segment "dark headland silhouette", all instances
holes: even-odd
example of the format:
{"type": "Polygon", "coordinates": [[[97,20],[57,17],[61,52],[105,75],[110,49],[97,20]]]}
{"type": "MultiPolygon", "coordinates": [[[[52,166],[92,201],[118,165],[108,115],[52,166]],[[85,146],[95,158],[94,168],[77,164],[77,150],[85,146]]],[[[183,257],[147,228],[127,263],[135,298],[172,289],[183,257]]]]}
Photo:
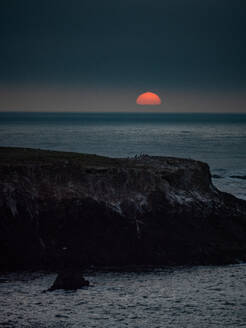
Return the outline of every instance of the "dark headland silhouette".
{"type": "Polygon", "coordinates": [[[1,147],[0,153],[0,267],[4,270],[12,270],[26,268],[36,268],[61,269],[65,266],[83,268],[91,266],[100,267],[134,265],[164,265],[223,264],[246,260],[246,202],[216,189],[212,183],[208,165],[195,160],[143,155],[132,158],[111,158],[93,155],[19,148],[7,148],[1,147]]]}

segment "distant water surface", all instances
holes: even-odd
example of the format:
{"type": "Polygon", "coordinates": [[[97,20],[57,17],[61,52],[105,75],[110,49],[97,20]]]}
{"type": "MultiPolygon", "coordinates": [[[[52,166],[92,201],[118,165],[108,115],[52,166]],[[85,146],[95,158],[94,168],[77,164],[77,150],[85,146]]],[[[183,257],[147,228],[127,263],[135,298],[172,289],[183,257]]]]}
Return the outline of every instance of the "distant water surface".
{"type": "Polygon", "coordinates": [[[85,275],[94,286],[72,292],[58,291],[43,293],[53,283],[55,274],[30,273],[7,274],[3,276],[8,282],[0,284],[0,326],[10,328],[79,328],[83,327],[88,328],[96,327],[105,328],[160,328],[164,327],[173,328],[237,328],[246,326],[246,295],[245,291],[246,285],[246,264],[216,267],[184,267],[159,269],[137,272],[89,272],[85,275]]]}
{"type": "Polygon", "coordinates": [[[211,168],[214,184],[222,190],[231,193],[246,200],[246,114],[195,114],[189,113],[185,114],[119,113],[0,113],[0,146],[14,146],[89,153],[118,157],[132,156],[142,153],[152,155],[173,156],[191,158],[207,162],[211,168]]]}

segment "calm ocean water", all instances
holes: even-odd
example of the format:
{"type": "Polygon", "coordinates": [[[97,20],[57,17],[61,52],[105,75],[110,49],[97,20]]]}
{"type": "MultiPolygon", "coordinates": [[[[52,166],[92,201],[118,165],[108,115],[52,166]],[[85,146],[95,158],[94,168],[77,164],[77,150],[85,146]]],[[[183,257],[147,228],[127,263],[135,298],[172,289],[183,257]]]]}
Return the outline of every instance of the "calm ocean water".
{"type": "MultiPolygon", "coordinates": [[[[22,272],[3,275],[8,281],[0,285],[0,327],[23,328],[95,327],[106,328],[159,328],[163,327],[176,328],[203,328],[246,327],[246,265],[241,264],[232,266],[208,267],[179,267],[136,272],[87,272],[86,276],[94,286],[74,292],[56,291],[52,293],[41,293],[53,283],[55,275],[35,272],[31,273],[22,272]]],[[[119,157],[145,153],[152,155],[174,156],[198,159],[209,163],[213,174],[215,185],[222,190],[230,192],[239,197],[246,199],[246,115],[231,114],[83,114],[0,113],[0,146],[17,146],[100,154],[119,157]]]]}
{"type": "Polygon", "coordinates": [[[116,157],[131,156],[142,153],[153,155],[173,156],[191,158],[204,161],[208,163],[214,176],[214,184],[220,189],[231,193],[246,200],[246,114],[174,114],[130,113],[0,113],[0,146],[15,146],[92,153],[116,157]]]}

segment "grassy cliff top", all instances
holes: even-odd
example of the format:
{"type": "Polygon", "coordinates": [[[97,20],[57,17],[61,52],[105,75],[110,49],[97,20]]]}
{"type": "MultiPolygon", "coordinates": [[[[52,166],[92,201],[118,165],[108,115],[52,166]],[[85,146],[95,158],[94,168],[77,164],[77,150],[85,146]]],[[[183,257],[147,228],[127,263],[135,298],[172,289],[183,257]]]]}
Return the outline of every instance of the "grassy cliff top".
{"type": "Polygon", "coordinates": [[[175,166],[180,167],[187,168],[207,165],[195,160],[181,158],[167,157],[154,156],[142,155],[131,158],[114,158],[96,155],[94,154],[88,154],[69,152],[45,150],[28,148],[10,147],[0,147],[0,165],[30,165],[34,164],[41,165],[52,165],[67,164],[84,167],[101,167],[105,168],[110,167],[139,168],[155,168],[159,169],[165,167],[174,168],[175,166]]]}
{"type": "Polygon", "coordinates": [[[116,166],[121,164],[122,160],[91,154],[86,154],[69,152],[57,151],[45,150],[28,148],[8,147],[0,147],[0,164],[24,164],[31,163],[50,164],[67,161],[76,163],[85,166],[116,166]]]}

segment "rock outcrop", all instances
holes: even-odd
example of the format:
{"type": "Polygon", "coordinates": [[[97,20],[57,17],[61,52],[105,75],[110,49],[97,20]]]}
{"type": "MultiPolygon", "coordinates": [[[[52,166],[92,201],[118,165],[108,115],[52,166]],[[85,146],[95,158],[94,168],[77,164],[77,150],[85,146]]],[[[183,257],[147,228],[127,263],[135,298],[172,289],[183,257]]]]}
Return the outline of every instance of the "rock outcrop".
{"type": "Polygon", "coordinates": [[[221,192],[212,185],[208,164],[192,160],[164,157],[155,157],[144,155],[133,158],[117,159],[91,155],[16,148],[0,148],[0,267],[8,269],[37,266],[49,268],[63,266],[100,266],[147,265],[209,264],[232,263],[246,260],[246,202],[226,193],[221,192]]]}
{"type": "Polygon", "coordinates": [[[89,286],[89,281],[85,280],[85,279],[79,271],[75,270],[66,270],[59,273],[58,274],[53,284],[48,290],[49,291],[53,291],[59,289],[70,290],[74,290],[89,286]]]}

